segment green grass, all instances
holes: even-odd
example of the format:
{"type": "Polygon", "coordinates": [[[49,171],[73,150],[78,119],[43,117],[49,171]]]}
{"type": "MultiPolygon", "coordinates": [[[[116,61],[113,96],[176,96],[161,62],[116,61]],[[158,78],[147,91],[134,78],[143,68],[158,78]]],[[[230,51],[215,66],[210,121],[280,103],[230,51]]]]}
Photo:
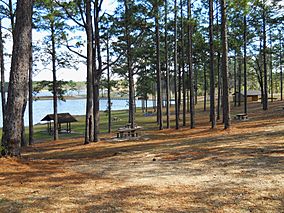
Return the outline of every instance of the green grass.
{"type": "MultiPolygon", "coordinates": [[[[85,116],[83,115],[81,116],[75,116],[75,117],[78,121],[71,124],[72,126],[72,134],[63,133],[59,134],[59,139],[66,138],[71,138],[82,137],[84,136],[85,122],[85,116]]],[[[136,116],[136,123],[141,126],[145,129],[150,129],[157,128],[156,120],[156,116],[155,115],[151,116],[144,116],[141,110],[142,109],[137,109],[136,116]]],[[[125,126],[126,123],[128,123],[128,110],[120,110],[118,111],[113,111],[112,114],[112,118],[117,116],[118,120],[116,121],[112,121],[112,129],[111,127],[112,132],[114,132],[120,127],[125,126]]],[[[53,136],[48,134],[47,132],[47,128],[46,124],[39,124],[34,126],[34,140],[37,141],[45,141],[52,140],[53,136]]],[[[108,118],[107,113],[104,112],[100,112],[100,133],[107,133],[108,131],[108,118]]],[[[28,139],[28,129],[26,126],[27,137],[28,139]]],[[[65,124],[63,124],[61,128],[65,128],[65,124]]],[[[1,129],[1,133],[2,135],[2,131],[1,129]]]]}
{"type": "MultiPolygon", "coordinates": [[[[142,112],[141,108],[137,108],[135,115],[135,123],[140,126],[143,126],[143,130],[149,130],[158,129],[156,121],[156,115],[154,114],[151,116],[145,116],[142,112]]],[[[59,139],[71,138],[75,138],[84,137],[85,121],[85,115],[75,116],[78,121],[71,124],[72,126],[72,134],[64,133],[59,134],[59,139]]],[[[125,126],[126,123],[128,123],[128,110],[120,110],[112,112],[112,118],[117,116],[118,120],[116,121],[112,121],[112,126],[111,131],[114,132],[119,128],[125,126]]],[[[53,140],[53,136],[47,133],[47,124],[38,124],[34,126],[34,141],[49,141],[53,140]]],[[[100,133],[108,133],[108,113],[101,111],[100,114],[100,133]]],[[[175,122],[174,119],[171,119],[171,126],[175,126],[175,122]]],[[[26,127],[26,137],[28,141],[28,127],[26,127]]],[[[198,105],[199,110],[202,110],[202,104],[198,105]]],[[[66,124],[62,124],[62,128],[66,128],[66,124]]],[[[164,114],[164,125],[166,124],[165,120],[166,116],[164,114]]],[[[0,129],[0,138],[2,135],[2,129],[0,129]]],[[[153,111],[153,109],[149,107],[149,111],[153,111]]],[[[173,110],[171,114],[173,117],[173,110]]]]}
{"type": "MultiPolygon", "coordinates": [[[[72,126],[72,134],[63,133],[59,134],[59,139],[66,138],[71,138],[82,137],[84,136],[85,122],[85,117],[86,116],[83,115],[79,116],[75,116],[75,117],[78,121],[71,124],[72,126]]],[[[141,109],[137,109],[136,116],[136,122],[137,124],[142,126],[147,129],[155,128],[157,127],[156,120],[156,115],[145,117],[142,112],[141,109]]],[[[126,123],[128,123],[128,110],[120,110],[118,111],[113,111],[112,113],[112,117],[116,117],[119,119],[116,121],[112,121],[112,129],[111,127],[112,132],[114,132],[120,127],[125,126],[126,123]]],[[[48,134],[47,129],[47,125],[45,124],[36,124],[38,125],[34,125],[34,140],[37,141],[44,141],[53,140],[53,135],[48,134]]],[[[106,113],[104,112],[100,112],[100,133],[107,133],[108,131],[108,117],[106,113]]],[[[28,127],[26,127],[26,138],[28,141],[28,127]]],[[[2,127],[0,130],[0,137],[2,137],[2,127]]],[[[63,124],[61,128],[65,128],[65,124],[63,124]]]]}

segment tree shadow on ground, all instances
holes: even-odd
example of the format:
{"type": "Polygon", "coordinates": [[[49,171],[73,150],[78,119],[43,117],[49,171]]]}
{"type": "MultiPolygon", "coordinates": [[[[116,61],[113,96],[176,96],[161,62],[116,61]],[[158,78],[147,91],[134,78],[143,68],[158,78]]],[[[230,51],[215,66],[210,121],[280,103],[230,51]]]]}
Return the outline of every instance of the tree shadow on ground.
{"type": "MultiPolygon", "coordinates": [[[[274,154],[279,154],[283,153],[284,145],[277,143],[270,142],[271,139],[276,140],[281,138],[283,134],[281,130],[272,132],[253,132],[240,135],[240,134],[219,135],[212,137],[206,137],[194,138],[194,135],[190,135],[188,139],[185,139],[183,135],[161,135],[159,140],[167,139],[167,141],[158,142],[154,140],[146,142],[135,142],[111,144],[107,144],[106,146],[96,147],[96,144],[85,146],[73,142],[54,145],[47,145],[47,148],[43,147],[39,147],[39,153],[34,153],[26,155],[28,158],[50,160],[88,160],[86,159],[98,160],[118,157],[122,155],[135,155],[143,153],[153,153],[158,156],[163,153],[168,154],[175,153],[181,159],[195,160],[208,159],[226,157],[228,164],[232,164],[236,163],[244,165],[258,167],[267,167],[270,163],[272,168],[283,162],[284,158],[282,155],[277,156],[271,156],[274,154]],[[247,141],[253,142],[255,140],[259,140],[263,141],[263,147],[259,147],[251,146],[247,141]],[[229,157],[231,156],[243,158],[239,160],[235,159],[230,162],[229,157]],[[257,163],[255,162],[268,162],[266,163],[257,163]],[[245,145],[241,143],[246,142],[245,145]]],[[[210,134],[210,130],[200,130],[194,134],[210,134]]]]}

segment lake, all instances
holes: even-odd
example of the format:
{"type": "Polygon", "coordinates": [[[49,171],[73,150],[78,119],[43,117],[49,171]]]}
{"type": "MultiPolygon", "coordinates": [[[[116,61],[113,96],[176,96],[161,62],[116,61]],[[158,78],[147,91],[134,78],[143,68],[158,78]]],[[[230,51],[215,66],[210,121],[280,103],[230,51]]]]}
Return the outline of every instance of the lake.
{"type": "MultiPolygon", "coordinates": [[[[58,101],[58,113],[62,113],[67,112],[71,114],[72,115],[84,115],[86,110],[86,100],[84,99],[69,99],[71,100],[62,101],[58,101]]],[[[48,114],[52,114],[53,112],[53,101],[51,100],[38,100],[33,102],[33,123],[35,124],[39,123],[44,116],[48,114]]],[[[128,109],[128,100],[112,100],[112,110],[119,110],[128,109]]],[[[107,100],[105,99],[101,99],[100,102],[100,110],[103,111],[107,109],[107,100]]],[[[28,126],[28,107],[27,107],[24,118],[25,120],[25,126],[28,126]]],[[[142,101],[140,100],[136,100],[136,104],[137,108],[142,106],[142,101]]],[[[2,127],[3,126],[2,121],[2,112],[0,112],[0,127],[2,127]]],[[[152,101],[148,101],[148,107],[152,106],[152,101]]]]}

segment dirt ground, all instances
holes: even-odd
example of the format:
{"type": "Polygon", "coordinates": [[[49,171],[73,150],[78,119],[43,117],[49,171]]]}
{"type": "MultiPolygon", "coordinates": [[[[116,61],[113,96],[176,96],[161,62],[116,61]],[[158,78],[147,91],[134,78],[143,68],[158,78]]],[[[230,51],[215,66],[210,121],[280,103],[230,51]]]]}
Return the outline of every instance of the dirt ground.
{"type": "MultiPolygon", "coordinates": [[[[197,114],[197,125],[196,129],[183,128],[179,130],[145,131],[140,139],[135,141],[116,141],[105,135],[101,142],[83,146],[83,139],[75,139],[40,143],[23,150],[22,159],[0,158],[0,212],[149,212],[278,212],[284,212],[284,111],[282,102],[274,102],[266,113],[262,111],[260,103],[249,104],[249,121],[234,121],[231,130],[223,131],[220,123],[217,130],[209,129],[208,114],[200,111],[197,114]]],[[[240,108],[231,113],[235,115],[240,108]]]]}

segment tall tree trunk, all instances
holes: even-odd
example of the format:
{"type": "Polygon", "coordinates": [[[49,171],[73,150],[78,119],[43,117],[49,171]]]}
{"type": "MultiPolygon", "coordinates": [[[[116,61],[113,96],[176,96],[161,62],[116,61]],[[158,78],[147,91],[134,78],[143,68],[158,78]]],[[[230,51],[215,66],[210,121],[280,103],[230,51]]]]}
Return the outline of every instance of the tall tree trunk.
{"type": "Polygon", "coordinates": [[[182,78],[181,80],[181,65],[179,62],[178,69],[178,80],[177,84],[178,96],[178,116],[180,121],[181,104],[181,95],[182,97],[181,92],[181,86],[182,88],[181,82],[182,78]]]}
{"type": "MultiPolygon", "coordinates": [[[[33,82],[32,78],[33,72],[33,56],[32,43],[31,44],[30,56],[29,63],[29,76],[28,74],[29,80],[29,90],[28,95],[29,113],[29,145],[32,145],[34,142],[33,136],[34,132],[33,125],[33,82]]],[[[32,36],[32,34],[30,35],[32,36]]],[[[32,38],[31,39],[32,42],[32,38]]]]}
{"type": "Polygon", "coordinates": [[[189,80],[190,98],[190,126],[191,128],[195,128],[195,115],[194,96],[194,92],[193,75],[192,56],[192,33],[191,14],[191,0],[189,0],[187,1],[188,23],[188,64],[189,80]]]}
{"type": "Polygon", "coordinates": [[[259,68],[255,70],[258,70],[259,75],[258,76],[257,74],[259,83],[261,90],[261,102],[263,105],[264,95],[264,79],[262,67],[260,64],[260,63],[262,56],[262,36],[259,36],[259,55],[260,57],[257,61],[256,59],[257,68],[259,68]]]}
{"type": "Polygon", "coordinates": [[[161,74],[160,55],[160,38],[159,19],[159,10],[158,1],[155,1],[154,5],[155,17],[155,25],[156,43],[156,63],[157,81],[157,109],[158,121],[159,129],[162,130],[163,128],[162,109],[162,97],[161,78],[161,74]]]}
{"type": "Polygon", "coordinates": [[[152,95],[152,101],[153,111],[156,112],[156,107],[157,109],[156,102],[156,89],[154,85],[152,85],[152,86],[154,93],[152,95]]]}
{"type": "Polygon", "coordinates": [[[226,129],[230,128],[231,123],[230,118],[230,106],[229,99],[228,80],[228,52],[227,33],[227,17],[226,13],[227,9],[226,4],[226,0],[221,0],[222,26],[222,70],[223,90],[223,112],[224,128],[226,129]]]}
{"type": "Polygon", "coordinates": [[[262,70],[258,62],[257,61],[258,68],[255,68],[256,74],[257,74],[257,78],[261,91],[261,100],[263,100],[264,94],[263,78],[262,70]]]}
{"type": "Polygon", "coordinates": [[[126,21],[125,28],[125,32],[127,51],[126,50],[127,62],[128,77],[129,85],[129,123],[131,124],[131,128],[134,128],[135,124],[135,105],[134,86],[134,79],[133,77],[134,75],[132,67],[132,60],[131,45],[130,34],[127,23],[129,23],[130,15],[129,9],[128,0],[124,0],[125,14],[125,23],[126,21]]]}
{"type": "Polygon", "coordinates": [[[241,101],[242,97],[241,94],[242,76],[241,78],[242,74],[242,68],[241,57],[239,53],[239,64],[238,79],[238,106],[241,106],[241,101]]]}
{"type": "Polygon", "coordinates": [[[95,48],[94,52],[96,52],[94,59],[93,64],[96,64],[96,58],[97,56],[98,66],[93,66],[93,91],[94,93],[93,98],[93,102],[94,106],[93,106],[94,126],[94,142],[98,142],[99,140],[99,126],[100,122],[99,103],[100,99],[99,94],[99,87],[102,71],[102,66],[101,47],[100,40],[99,23],[100,19],[99,14],[101,9],[101,5],[99,2],[99,0],[95,0],[94,5],[94,25],[95,29],[94,33],[95,39],[95,48]]]}
{"type": "Polygon", "coordinates": [[[218,50],[217,57],[217,64],[218,80],[218,86],[217,90],[218,88],[217,95],[217,120],[220,120],[220,116],[221,102],[222,96],[221,98],[221,94],[222,82],[221,84],[222,79],[221,74],[222,76],[221,69],[221,55],[219,51],[218,50]]]}
{"type": "Polygon", "coordinates": [[[56,57],[55,40],[55,27],[53,22],[51,22],[51,34],[52,50],[51,55],[52,53],[52,63],[53,81],[53,105],[54,123],[53,136],[54,140],[58,140],[58,115],[57,110],[58,112],[57,105],[58,98],[57,91],[58,87],[57,83],[56,68],[56,57]]]}
{"type": "Polygon", "coordinates": [[[25,102],[27,98],[28,84],[28,75],[30,55],[31,48],[32,18],[32,10],[33,0],[23,0],[21,1],[17,1],[17,5],[16,22],[13,37],[13,47],[11,68],[9,85],[6,114],[3,129],[2,144],[4,147],[4,154],[14,156],[20,156],[20,146],[22,138],[23,117],[23,110],[25,102]]]}
{"type": "Polygon", "coordinates": [[[194,104],[197,105],[198,99],[198,67],[196,66],[194,66],[194,73],[193,71],[194,75],[194,91],[195,99],[194,104]]]}
{"type": "Polygon", "coordinates": [[[213,0],[209,0],[209,34],[210,52],[210,114],[211,128],[216,128],[216,122],[215,103],[215,81],[214,62],[214,54],[213,35],[213,0]]]}
{"type": "Polygon", "coordinates": [[[204,111],[208,110],[207,109],[207,83],[206,68],[206,64],[205,61],[203,66],[204,66],[203,70],[204,68],[204,74],[203,72],[204,78],[204,111]]]}
{"type": "Polygon", "coordinates": [[[165,5],[165,21],[164,19],[165,25],[165,60],[166,78],[166,106],[167,124],[167,128],[170,128],[170,80],[168,64],[168,35],[167,18],[168,8],[168,4],[167,0],[165,0],[164,7],[165,5]]]}
{"type": "Polygon", "coordinates": [[[13,10],[13,1],[11,0],[9,0],[9,5],[8,3],[9,9],[9,16],[12,32],[12,34],[14,34],[15,22],[14,17],[15,19],[15,12],[13,10]]]}
{"type": "Polygon", "coordinates": [[[244,66],[244,112],[246,115],[248,111],[247,100],[247,19],[245,14],[244,17],[244,33],[243,37],[244,47],[244,56],[243,60],[244,66]]]}
{"type": "Polygon", "coordinates": [[[178,102],[177,83],[177,74],[178,70],[177,63],[177,43],[177,9],[178,11],[177,4],[177,0],[175,0],[174,3],[174,87],[175,105],[175,122],[176,120],[175,128],[178,129],[179,129],[179,119],[178,102]]]}
{"type": "MultiPolygon", "coordinates": [[[[218,47],[217,56],[217,75],[218,79],[217,94],[217,120],[220,120],[220,112],[222,105],[222,95],[221,97],[222,89],[222,81],[221,74],[222,76],[221,69],[221,55],[220,50],[218,47]]],[[[217,13],[216,11],[216,15],[217,35],[217,40],[221,41],[220,36],[220,32],[219,21],[219,17],[218,0],[216,3],[216,8],[215,6],[217,13]]]]}
{"type": "Polygon", "coordinates": [[[273,102],[274,93],[273,82],[273,52],[272,47],[273,49],[272,42],[272,32],[270,28],[270,84],[271,98],[271,102],[273,102]]]}
{"type": "Polygon", "coordinates": [[[1,98],[2,104],[1,102],[2,112],[2,119],[3,124],[4,124],[5,110],[6,101],[5,94],[5,75],[4,58],[4,47],[3,43],[2,28],[2,20],[0,20],[0,59],[1,77],[1,86],[0,84],[1,90],[1,98]]]}
{"type": "Polygon", "coordinates": [[[282,63],[282,41],[281,32],[279,29],[280,46],[279,54],[280,58],[279,60],[280,66],[280,87],[281,101],[283,101],[283,78],[282,63]]]}
{"type": "Polygon", "coordinates": [[[266,14],[264,0],[263,3],[263,12],[262,14],[263,24],[262,28],[263,32],[263,57],[264,77],[264,89],[263,106],[263,110],[267,110],[268,108],[268,94],[267,90],[268,86],[267,75],[267,62],[266,55],[267,51],[266,38],[266,14]]]}
{"type": "Polygon", "coordinates": [[[92,87],[93,81],[93,64],[94,60],[93,51],[93,30],[92,26],[91,7],[91,2],[92,1],[88,0],[86,2],[86,24],[85,28],[87,36],[87,88],[87,92],[86,109],[85,130],[85,139],[84,144],[88,144],[92,141],[93,135],[93,126],[92,122],[93,118],[93,85],[92,87]]]}
{"type": "Polygon", "coordinates": [[[109,43],[109,33],[107,30],[107,75],[108,89],[107,93],[108,103],[108,133],[112,132],[111,131],[112,122],[111,117],[111,110],[112,106],[111,99],[111,92],[110,75],[110,60],[109,43]]]}
{"type": "Polygon", "coordinates": [[[24,119],[24,114],[26,109],[27,103],[27,99],[25,99],[24,105],[22,111],[22,125],[21,132],[22,130],[21,135],[21,147],[26,147],[27,145],[27,141],[25,136],[25,132],[24,119]]]}
{"type": "Polygon", "coordinates": [[[187,109],[187,113],[190,113],[190,98],[189,91],[189,87],[188,85],[186,91],[186,95],[187,99],[186,97],[187,101],[186,103],[187,107],[186,106],[187,109]]]}
{"type": "Polygon", "coordinates": [[[183,99],[182,97],[183,103],[183,112],[182,110],[183,118],[183,127],[187,126],[186,125],[186,80],[185,65],[185,61],[184,44],[184,23],[183,6],[183,2],[184,1],[180,0],[181,20],[181,59],[182,77],[182,91],[183,99]]]}
{"type": "Polygon", "coordinates": [[[100,121],[99,106],[99,102],[100,98],[99,93],[99,80],[100,78],[96,72],[94,75],[95,80],[94,81],[93,88],[94,92],[93,96],[94,104],[93,108],[94,124],[94,136],[93,140],[94,142],[98,142],[99,140],[99,125],[100,121]]]}
{"type": "Polygon", "coordinates": [[[237,104],[237,60],[236,51],[235,49],[234,58],[234,105],[236,108],[237,104]]]}

